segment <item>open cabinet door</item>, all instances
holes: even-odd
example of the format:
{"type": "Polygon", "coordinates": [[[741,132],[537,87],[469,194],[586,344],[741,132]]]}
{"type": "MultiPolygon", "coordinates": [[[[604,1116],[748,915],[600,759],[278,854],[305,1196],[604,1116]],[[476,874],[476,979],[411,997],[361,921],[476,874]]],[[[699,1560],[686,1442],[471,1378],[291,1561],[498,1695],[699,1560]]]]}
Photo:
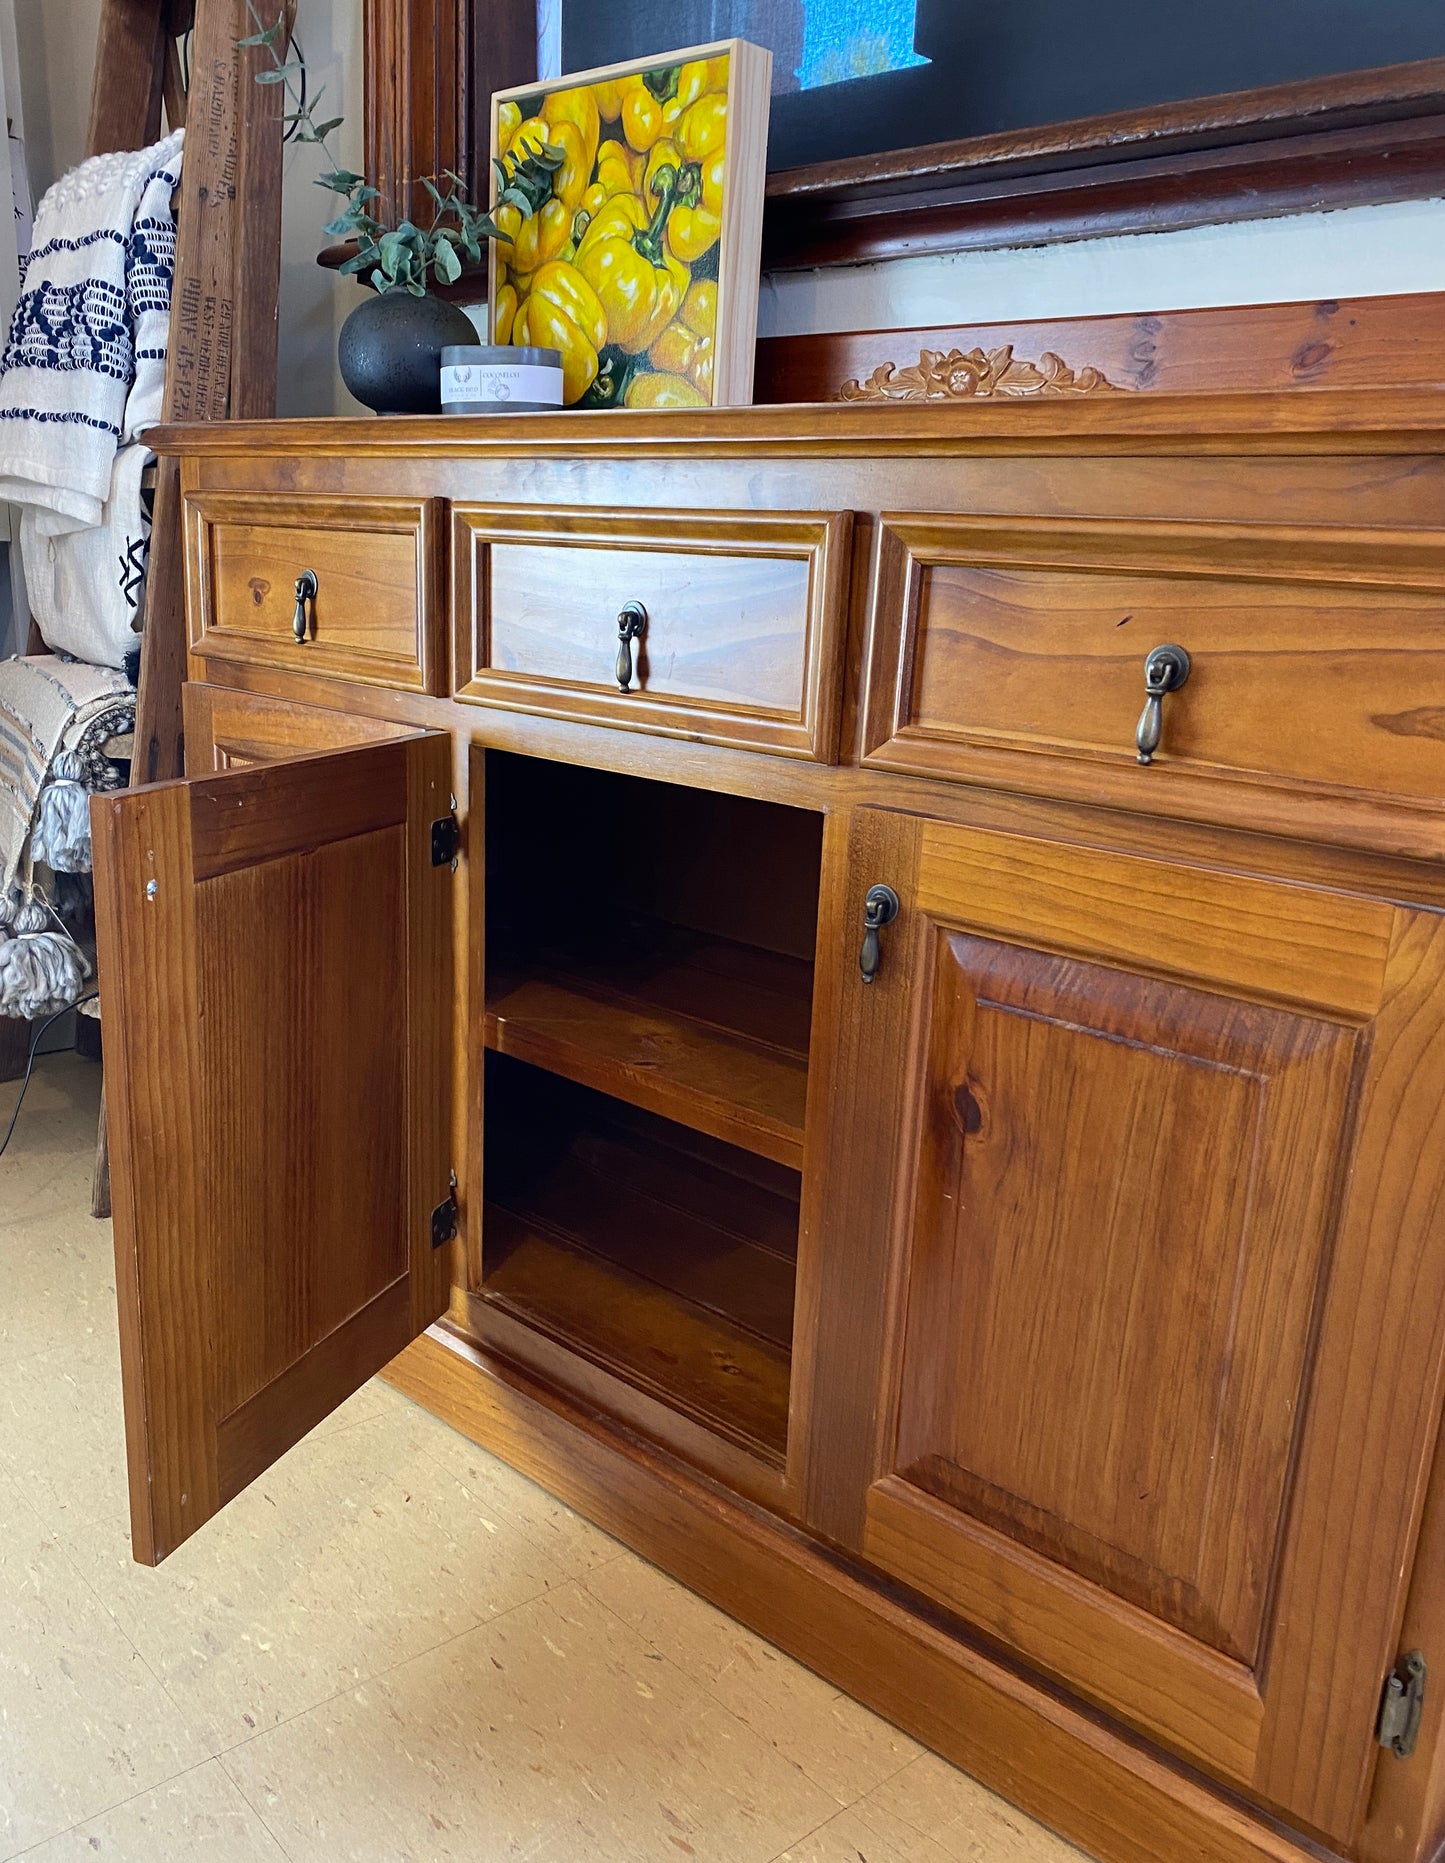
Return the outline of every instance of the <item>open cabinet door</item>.
{"type": "Polygon", "coordinates": [[[450,815],[450,743],[437,734],[98,797],[92,811],[133,1550],[138,1562],[157,1564],[438,1316],[448,1300],[450,1250],[434,1245],[434,1213],[450,1198],[451,862],[433,859],[432,823],[450,815]]]}

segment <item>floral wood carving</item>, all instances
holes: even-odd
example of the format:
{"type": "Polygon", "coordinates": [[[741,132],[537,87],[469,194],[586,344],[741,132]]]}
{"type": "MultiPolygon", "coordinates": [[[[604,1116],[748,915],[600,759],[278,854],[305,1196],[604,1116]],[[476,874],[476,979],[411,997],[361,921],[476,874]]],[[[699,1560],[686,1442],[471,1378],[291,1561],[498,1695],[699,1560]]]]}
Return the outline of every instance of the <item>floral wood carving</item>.
{"type": "Polygon", "coordinates": [[[918,365],[900,368],[892,362],[881,364],[864,382],[853,378],[842,385],[839,398],[846,401],[962,400],[997,397],[1019,398],[1121,392],[1097,369],[1089,365],[1074,371],[1054,352],[1043,352],[1036,363],[1014,357],[1012,344],[986,352],[978,347],[966,353],[956,349],[946,353],[921,350],[918,365]]]}

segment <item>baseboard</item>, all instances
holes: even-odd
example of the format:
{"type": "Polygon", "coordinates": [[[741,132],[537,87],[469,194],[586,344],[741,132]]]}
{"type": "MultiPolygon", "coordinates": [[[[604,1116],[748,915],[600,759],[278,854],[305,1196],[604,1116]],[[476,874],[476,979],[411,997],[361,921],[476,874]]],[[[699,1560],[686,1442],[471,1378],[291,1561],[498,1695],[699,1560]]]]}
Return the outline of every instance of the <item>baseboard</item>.
{"type": "Polygon", "coordinates": [[[952,1637],[833,1559],[809,1539],[531,1379],[520,1369],[497,1363],[443,1324],[415,1342],[384,1373],[391,1384],[572,1506],[594,1523],[1103,1863],[1315,1863],[1331,1854],[1251,1813],[1153,1752],[952,1637]]]}

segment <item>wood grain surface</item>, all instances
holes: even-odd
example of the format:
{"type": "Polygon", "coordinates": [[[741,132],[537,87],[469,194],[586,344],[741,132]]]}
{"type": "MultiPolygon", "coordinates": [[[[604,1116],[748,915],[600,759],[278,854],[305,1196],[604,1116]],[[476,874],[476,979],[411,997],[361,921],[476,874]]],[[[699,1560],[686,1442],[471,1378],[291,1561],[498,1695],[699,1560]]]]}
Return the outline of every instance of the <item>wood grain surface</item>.
{"type": "Polygon", "coordinates": [[[102,988],[107,1023],[116,1245],[135,1557],[155,1564],[445,1308],[445,1280],[434,1263],[429,1213],[445,1193],[450,1031],[447,995],[451,873],[430,863],[430,827],[450,781],[446,740],[430,737],[101,797],[93,810],[102,988]]]}
{"type": "Polygon", "coordinates": [[[849,517],[847,513],[520,513],[454,506],[454,590],[458,696],[639,729],[684,734],[830,761],[835,758],[840,687],[837,675],[849,517]],[[647,616],[628,690],[618,690],[618,614],[628,602],[640,602],[647,616]]]}
{"type": "Polygon", "coordinates": [[[190,501],[193,652],[211,659],[240,658],[302,672],[314,670],[355,681],[437,692],[445,683],[439,635],[441,618],[431,602],[435,515],[425,501],[305,501],[252,498],[190,501]],[[308,611],[305,641],[295,638],[296,581],[307,569],[315,574],[319,589],[308,611]]]}
{"type": "MultiPolygon", "coordinates": [[[[1319,1291],[1338,1147],[1356,1061],[1355,1032],[1334,1024],[955,933],[935,953],[924,1120],[907,1271],[906,1331],[897,1372],[896,1476],[871,1490],[864,1546],[870,1556],[1136,1721],[1245,1782],[1252,1776],[1261,1715],[1258,1669],[1311,1317],[1319,1291]]],[[[1037,899],[1037,933],[1048,939],[1048,900],[1037,899]]]]}
{"type": "Polygon", "coordinates": [[[1145,700],[1144,663],[1156,646],[1178,642],[1191,656],[1189,683],[1165,699],[1158,767],[1392,796],[1440,797],[1440,738],[1445,735],[1445,658],[1431,654],[1445,578],[1445,558],[1431,534],[1158,523],[946,521],[889,517],[882,538],[866,732],[868,754],[886,765],[945,776],[967,765],[970,748],[1100,760],[1133,776],[1134,729],[1145,700]]]}
{"type": "Polygon", "coordinates": [[[1216,308],[1143,310],[1129,313],[771,337],[759,340],[755,399],[760,403],[836,402],[848,381],[865,382],[878,368],[915,366],[923,350],[940,355],[1007,349],[1026,362],[1054,353],[1071,369],[1095,368],[1117,389],[1134,393],[1208,393],[1331,387],[1377,391],[1391,384],[1431,387],[1445,379],[1445,295],[1421,291],[1390,296],[1306,300],[1216,308]]]}
{"type": "MultiPolygon", "coordinates": [[[[420,551],[431,613],[453,606],[459,686],[485,668],[487,551],[514,548],[561,560],[800,561],[822,541],[831,563],[833,762],[718,730],[719,712],[688,693],[614,695],[557,665],[536,705],[498,688],[464,697],[270,662],[264,647],[193,660],[216,681],[208,755],[254,757],[246,807],[195,793],[220,887],[271,847],[276,871],[331,868],[326,819],[384,839],[379,783],[334,777],[274,806],[276,750],[371,738],[359,758],[407,753],[389,733],[435,728],[450,744],[402,811],[407,824],[456,806],[466,891],[412,839],[406,1016],[440,1045],[452,1025],[454,1122],[409,1103],[410,1201],[458,1166],[463,1228],[447,1336],[405,1357],[428,1401],[1110,1863],[1190,1857],[1425,1863],[1445,1835],[1435,1707],[1415,1761],[1382,1756],[1372,1737],[1382,1681],[1401,1649],[1437,1635],[1445,1285],[1441,1134],[1445,803],[1431,770],[1445,399],[1434,387],[1253,393],[1112,393],[994,406],[768,408],[689,416],[255,425],[186,442],[192,500],[269,499],[279,529],[318,499],[337,533],[372,500],[469,514],[454,552],[439,529],[420,551]],[[1154,767],[1135,763],[1144,621],[1196,653],[1154,767]],[[805,1114],[781,1166],[747,1129],[756,1056],[807,1054],[805,1114]],[[880,880],[900,894],[874,984],[858,975],[864,896],[880,880]],[[417,903],[442,887],[456,955],[417,903]],[[774,957],[812,984],[773,991],[774,957]],[[645,729],[615,708],[657,705],[645,729]]],[[[287,1409],[330,1402],[364,1338],[390,1338],[398,1297],[382,1287],[311,1356],[246,1398],[214,1479],[222,1491],[287,1409]]],[[[451,1261],[416,1236],[408,1324],[440,1309],[451,1261]]],[[[547,569],[562,642],[591,587],[547,569]]]]}

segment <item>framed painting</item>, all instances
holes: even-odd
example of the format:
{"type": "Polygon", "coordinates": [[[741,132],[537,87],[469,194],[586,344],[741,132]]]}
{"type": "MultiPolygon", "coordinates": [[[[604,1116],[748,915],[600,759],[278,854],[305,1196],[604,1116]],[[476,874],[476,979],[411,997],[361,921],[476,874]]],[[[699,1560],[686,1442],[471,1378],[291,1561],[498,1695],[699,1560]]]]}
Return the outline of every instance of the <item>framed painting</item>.
{"type": "Polygon", "coordinates": [[[582,408],[689,408],[745,404],[751,400],[759,281],[771,58],[767,50],[736,38],[515,87],[492,96],[492,215],[507,237],[495,243],[489,282],[489,326],[493,343],[556,349],[562,356],[565,405],[582,408]]]}

